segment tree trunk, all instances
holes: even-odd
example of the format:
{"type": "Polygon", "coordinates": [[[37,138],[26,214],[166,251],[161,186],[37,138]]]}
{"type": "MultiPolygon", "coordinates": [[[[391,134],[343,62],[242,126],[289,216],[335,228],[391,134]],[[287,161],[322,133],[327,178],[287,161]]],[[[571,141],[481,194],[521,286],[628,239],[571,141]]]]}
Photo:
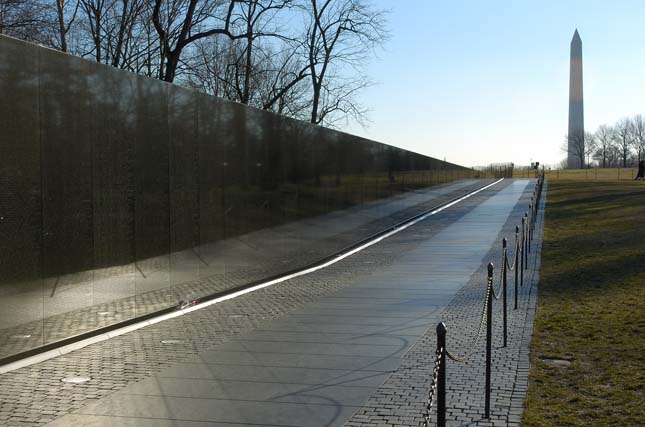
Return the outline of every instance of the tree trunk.
{"type": "Polygon", "coordinates": [[[61,52],[67,52],[66,32],[64,18],[64,0],[57,0],[57,9],[59,28],[61,48],[61,52]]]}
{"type": "Polygon", "coordinates": [[[318,113],[320,98],[320,94],[321,88],[319,84],[314,84],[314,90],[312,106],[311,121],[311,123],[316,124],[318,123],[318,113]]]}
{"type": "Polygon", "coordinates": [[[98,63],[101,63],[102,58],[101,43],[100,35],[101,33],[101,11],[97,7],[94,11],[95,27],[95,36],[94,40],[96,49],[96,59],[98,63]]]}
{"type": "Polygon", "coordinates": [[[169,52],[167,58],[165,69],[165,74],[163,78],[164,81],[171,83],[174,81],[179,60],[179,55],[180,51],[176,50],[175,51],[169,52]]]}
{"type": "Polygon", "coordinates": [[[129,0],[123,0],[122,14],[119,29],[115,51],[112,62],[113,67],[119,67],[121,58],[126,29],[126,24],[129,17],[128,14],[128,4],[129,0]]]}
{"type": "Polygon", "coordinates": [[[242,97],[241,102],[244,104],[248,104],[250,100],[250,83],[251,79],[252,57],[253,40],[252,33],[252,29],[250,25],[247,28],[247,46],[246,59],[245,70],[244,85],[242,97]]]}
{"type": "Polygon", "coordinates": [[[252,67],[253,41],[253,24],[255,12],[255,8],[257,5],[257,1],[249,1],[246,18],[246,38],[247,42],[246,51],[245,69],[244,80],[244,85],[241,98],[241,102],[248,105],[250,98],[251,71],[252,67]]]}

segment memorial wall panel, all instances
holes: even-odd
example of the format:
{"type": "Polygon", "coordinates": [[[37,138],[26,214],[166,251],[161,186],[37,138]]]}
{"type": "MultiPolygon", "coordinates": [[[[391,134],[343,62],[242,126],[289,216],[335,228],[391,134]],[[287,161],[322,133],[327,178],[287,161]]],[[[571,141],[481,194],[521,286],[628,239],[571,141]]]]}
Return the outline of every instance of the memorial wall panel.
{"type": "MultiPolygon", "coordinates": [[[[92,169],[94,272],[93,283],[94,305],[106,304],[112,301],[126,299],[135,295],[135,240],[134,203],[135,199],[133,166],[136,137],[136,95],[137,79],[131,75],[115,75],[110,68],[92,63],[90,70],[89,89],[91,96],[91,137],[88,143],[92,145],[92,169]]],[[[133,307],[121,307],[116,314],[108,310],[102,310],[102,323],[108,323],[116,317],[129,318],[135,314],[133,307]]]]}
{"type": "Polygon", "coordinates": [[[43,318],[44,296],[42,273],[42,191],[41,150],[39,120],[38,47],[16,42],[1,44],[0,53],[0,356],[25,350],[43,344],[43,335],[37,329],[30,331],[34,325],[39,325],[43,318]]]}
{"type": "Polygon", "coordinates": [[[39,121],[38,47],[25,44],[5,43],[0,50],[0,93],[2,97],[0,104],[0,237],[2,248],[0,255],[0,276],[3,282],[9,281],[39,278],[41,273],[42,205],[41,180],[41,153],[39,121]]]}
{"type": "Polygon", "coordinates": [[[303,267],[428,207],[423,198],[429,186],[475,176],[475,171],[391,146],[276,115],[54,51],[0,36],[0,184],[0,358],[83,332],[190,301],[199,297],[303,267]]]}

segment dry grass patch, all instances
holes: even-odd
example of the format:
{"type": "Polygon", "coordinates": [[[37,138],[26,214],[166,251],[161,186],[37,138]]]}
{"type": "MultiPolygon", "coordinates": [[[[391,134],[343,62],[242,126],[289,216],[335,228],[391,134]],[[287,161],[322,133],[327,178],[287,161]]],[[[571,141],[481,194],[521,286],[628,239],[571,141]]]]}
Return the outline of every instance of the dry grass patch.
{"type": "Polygon", "coordinates": [[[635,426],[645,424],[645,182],[573,181],[549,182],[537,315],[531,351],[530,387],[523,421],[525,426],[635,426]],[[543,362],[544,357],[571,360],[570,364],[556,364],[543,362]]]}

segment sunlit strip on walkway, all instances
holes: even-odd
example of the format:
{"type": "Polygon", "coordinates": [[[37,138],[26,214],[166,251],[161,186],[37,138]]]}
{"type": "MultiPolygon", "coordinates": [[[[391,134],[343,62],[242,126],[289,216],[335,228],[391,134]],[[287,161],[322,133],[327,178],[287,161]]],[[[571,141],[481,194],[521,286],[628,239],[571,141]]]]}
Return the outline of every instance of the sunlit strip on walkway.
{"type": "Polygon", "coordinates": [[[501,182],[504,177],[494,182],[465,195],[402,225],[360,246],[341,254],[334,258],[324,263],[241,290],[201,303],[134,324],[103,334],[89,338],[7,364],[0,367],[0,374],[45,361],[81,348],[133,331],[155,324],[162,321],[178,317],[191,312],[265,288],[294,278],[312,273],[330,266],[404,230],[461,202],[501,182]]]}

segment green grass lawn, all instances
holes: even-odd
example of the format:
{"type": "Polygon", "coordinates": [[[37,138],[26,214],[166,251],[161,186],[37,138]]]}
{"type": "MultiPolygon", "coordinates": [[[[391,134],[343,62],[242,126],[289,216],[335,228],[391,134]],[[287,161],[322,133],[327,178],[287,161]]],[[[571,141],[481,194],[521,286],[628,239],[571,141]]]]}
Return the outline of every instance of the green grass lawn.
{"type": "Polygon", "coordinates": [[[549,182],[537,313],[531,349],[530,383],[524,420],[524,426],[645,426],[645,182],[595,181],[572,180],[549,182]],[[571,359],[571,365],[561,366],[543,362],[542,357],[571,359]]]}

